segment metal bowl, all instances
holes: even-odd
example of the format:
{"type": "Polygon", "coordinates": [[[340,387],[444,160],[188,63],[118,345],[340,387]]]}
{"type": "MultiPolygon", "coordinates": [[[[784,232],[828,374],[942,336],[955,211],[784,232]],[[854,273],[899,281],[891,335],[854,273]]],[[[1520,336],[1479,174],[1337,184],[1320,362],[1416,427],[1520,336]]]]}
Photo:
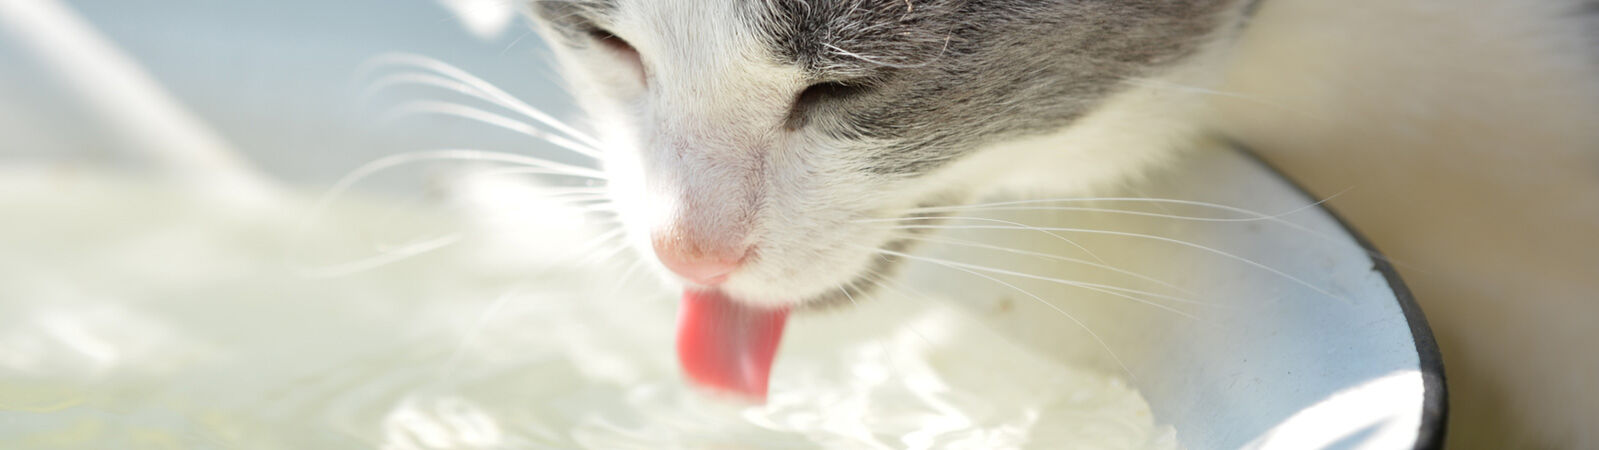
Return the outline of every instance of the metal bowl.
{"type": "MultiPolygon", "coordinates": [[[[1199,144],[1183,161],[1098,202],[1044,202],[1070,207],[983,216],[1059,232],[1072,241],[1012,230],[956,230],[960,239],[1015,249],[1101,261],[1149,279],[1181,287],[1205,304],[1146,304],[1040,279],[1013,281],[1018,289],[951,275],[947,268],[916,266],[908,275],[921,289],[960,299],[1000,330],[1011,330],[1017,341],[1047,349],[1077,349],[1059,357],[1077,364],[1096,364],[1104,370],[1126,372],[1151,405],[1158,422],[1173,424],[1188,448],[1435,448],[1441,445],[1447,407],[1441,356],[1424,316],[1390,263],[1330,210],[1244,149],[1225,143],[1199,144]],[[1051,300],[1052,306],[1027,298],[1020,289],[1051,300]],[[1106,350],[1082,343],[1101,339],[1106,350]],[[1076,320],[1062,319],[1061,306],[1076,320]]],[[[925,250],[944,259],[1106,285],[1158,290],[1155,282],[1067,265],[1049,270],[1047,263],[1004,252],[980,252],[946,246],[925,250]]],[[[1038,206],[1035,200],[1011,200],[1038,206]]]]}

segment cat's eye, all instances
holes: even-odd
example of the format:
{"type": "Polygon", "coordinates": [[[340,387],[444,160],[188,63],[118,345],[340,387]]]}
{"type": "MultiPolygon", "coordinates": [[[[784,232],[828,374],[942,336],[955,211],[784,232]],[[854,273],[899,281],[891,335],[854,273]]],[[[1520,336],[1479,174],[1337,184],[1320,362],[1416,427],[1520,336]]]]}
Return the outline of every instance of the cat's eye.
{"type": "Polygon", "coordinates": [[[613,33],[602,28],[593,27],[586,30],[587,35],[600,46],[623,59],[635,73],[641,82],[645,82],[647,78],[644,71],[644,65],[640,54],[636,48],[626,41],[613,33]]]}
{"type": "Polygon", "coordinates": [[[845,100],[856,97],[867,92],[870,88],[867,84],[857,81],[829,81],[812,84],[798,94],[791,109],[787,122],[787,128],[792,131],[803,127],[808,120],[808,117],[817,106],[830,102],[845,100]]]}

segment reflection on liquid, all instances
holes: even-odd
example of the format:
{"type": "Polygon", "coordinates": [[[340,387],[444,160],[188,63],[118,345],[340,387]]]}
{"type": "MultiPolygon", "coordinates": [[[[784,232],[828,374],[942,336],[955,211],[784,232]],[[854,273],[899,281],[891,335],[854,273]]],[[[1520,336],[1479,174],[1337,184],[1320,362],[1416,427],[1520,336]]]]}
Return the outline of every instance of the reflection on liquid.
{"type": "Polygon", "coordinates": [[[514,229],[510,217],[464,224],[429,207],[398,207],[381,199],[346,198],[304,236],[294,234],[304,207],[268,214],[232,210],[148,183],[90,172],[64,175],[37,168],[31,176],[0,180],[0,208],[30,220],[0,222],[0,333],[0,448],[102,448],[122,445],[191,448],[382,448],[405,449],[568,447],[612,448],[856,448],[1001,447],[1096,443],[1115,448],[1174,448],[1173,430],[1156,425],[1141,397],[1115,377],[1072,368],[1013,344],[939,299],[895,290],[846,313],[798,316],[775,371],[769,404],[741,405],[688,390],[678,375],[671,348],[675,302],[640,270],[619,281],[628,264],[615,261],[576,266],[563,256],[593,239],[566,221],[508,244],[485,230],[514,229]],[[435,235],[445,230],[467,231],[459,244],[402,261],[337,277],[306,278],[298,265],[357,258],[409,237],[435,235]],[[284,262],[285,249],[304,251],[284,262]],[[540,253],[512,261],[514,253],[540,253]]]}

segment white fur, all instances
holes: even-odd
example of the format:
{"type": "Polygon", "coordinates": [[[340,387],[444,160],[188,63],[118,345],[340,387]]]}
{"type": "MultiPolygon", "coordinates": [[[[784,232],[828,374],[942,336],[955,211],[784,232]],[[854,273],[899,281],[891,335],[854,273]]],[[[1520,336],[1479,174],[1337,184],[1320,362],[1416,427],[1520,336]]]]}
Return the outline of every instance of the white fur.
{"type": "Polygon", "coordinates": [[[875,253],[850,246],[880,244],[888,235],[881,227],[851,221],[913,206],[907,188],[850,170],[850,150],[815,133],[783,131],[782,125],[795,95],[807,85],[798,69],[776,66],[748,24],[739,23],[733,7],[685,7],[673,1],[623,0],[619,15],[608,26],[644,54],[647,90],[629,74],[618,73],[616,56],[600,49],[556,49],[564,67],[580,72],[568,78],[608,143],[606,167],[615,181],[612,188],[632,240],[642,249],[649,249],[650,231],[665,226],[697,228],[697,235],[707,240],[742,240],[754,246],[756,256],[719,288],[743,301],[773,305],[788,305],[836,292],[838,286],[859,276],[875,259],[875,253]],[[756,203],[743,202],[752,193],[756,203]]]}
{"type": "Polygon", "coordinates": [[[761,257],[733,276],[723,288],[744,301],[782,305],[823,294],[859,275],[874,257],[856,246],[875,246],[887,239],[884,231],[849,221],[866,217],[892,217],[929,193],[996,186],[1083,192],[1168,160],[1176,143],[1212,132],[1244,142],[1320,195],[1355,189],[1332,204],[1394,260],[1424,306],[1444,348],[1452,397],[1451,446],[1462,448],[1599,447],[1599,301],[1599,150],[1599,36],[1591,19],[1558,19],[1560,9],[1575,10],[1576,0],[1267,0],[1240,40],[1209,47],[1188,66],[1149,80],[1129,80],[1129,88],[1062,133],[998,145],[916,182],[891,182],[851,171],[848,143],[782,130],[782,118],[803,81],[795,69],[776,66],[729,7],[683,6],[686,0],[621,0],[623,13],[610,27],[643,53],[649,89],[614,71],[614,55],[558,49],[579,94],[613,147],[607,165],[632,234],[645,249],[650,228],[672,220],[706,224],[742,220],[715,231],[753,242],[761,257]],[[663,154],[679,147],[696,150],[691,158],[663,154]],[[750,191],[759,194],[756,204],[735,201],[750,191]],[[766,152],[765,166],[754,165],[751,152],[766,152]]]}

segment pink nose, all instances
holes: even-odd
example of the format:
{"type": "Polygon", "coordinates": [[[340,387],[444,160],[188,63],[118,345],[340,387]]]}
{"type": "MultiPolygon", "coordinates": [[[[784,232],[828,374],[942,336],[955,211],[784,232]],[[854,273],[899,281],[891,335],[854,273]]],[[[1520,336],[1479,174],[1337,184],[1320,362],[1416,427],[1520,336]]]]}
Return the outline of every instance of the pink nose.
{"type": "Polygon", "coordinates": [[[725,245],[710,244],[675,233],[658,233],[651,239],[657,257],[667,269],[694,283],[707,286],[713,286],[724,282],[730,274],[737,270],[743,262],[748,249],[743,244],[725,245]]]}

